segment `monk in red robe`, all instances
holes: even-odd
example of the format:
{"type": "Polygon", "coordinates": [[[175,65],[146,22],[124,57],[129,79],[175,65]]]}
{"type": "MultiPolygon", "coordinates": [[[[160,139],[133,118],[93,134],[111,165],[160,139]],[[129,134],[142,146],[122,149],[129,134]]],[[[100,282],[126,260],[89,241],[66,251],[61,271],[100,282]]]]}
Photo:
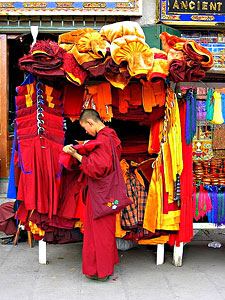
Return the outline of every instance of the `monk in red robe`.
{"type": "MultiPolygon", "coordinates": [[[[116,220],[115,214],[108,215],[97,219],[93,219],[92,206],[89,193],[88,192],[85,201],[86,207],[84,227],[83,258],[83,273],[90,279],[94,279],[104,281],[114,272],[114,265],[119,262],[115,236],[116,220]]],[[[120,157],[121,149],[121,143],[115,131],[104,125],[100,118],[98,112],[92,109],[87,109],[82,112],[79,120],[80,124],[85,130],[87,134],[96,137],[96,141],[101,142],[102,143],[86,156],[81,155],[72,147],[68,146],[64,147],[64,151],[70,154],[81,162],[81,169],[84,175],[84,182],[88,182],[85,178],[89,176],[95,180],[103,178],[110,174],[113,170],[113,156],[109,134],[111,136],[117,151],[118,158],[120,157]]]]}

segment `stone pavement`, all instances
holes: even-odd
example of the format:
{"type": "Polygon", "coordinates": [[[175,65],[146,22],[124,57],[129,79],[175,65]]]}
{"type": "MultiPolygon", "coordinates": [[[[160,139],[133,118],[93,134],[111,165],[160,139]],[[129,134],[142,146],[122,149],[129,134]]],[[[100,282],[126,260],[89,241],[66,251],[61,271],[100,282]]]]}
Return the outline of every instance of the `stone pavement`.
{"type": "Polygon", "coordinates": [[[47,251],[48,265],[39,265],[38,260],[38,248],[37,244],[29,250],[27,242],[19,243],[18,247],[11,244],[0,244],[0,300],[65,300],[69,299],[86,300],[141,300],[145,299],[154,300],[190,300],[194,299],[203,300],[225,300],[225,236],[223,230],[212,230],[209,235],[200,230],[191,243],[184,247],[183,267],[176,267],[171,264],[172,258],[172,253],[169,248],[165,253],[165,263],[159,267],[155,265],[156,256],[154,250],[143,247],[131,249],[125,252],[119,251],[120,263],[116,266],[114,275],[106,282],[97,282],[86,279],[82,274],[82,243],[58,245],[47,245],[47,251]],[[224,245],[219,249],[210,248],[206,245],[211,239],[219,241],[224,245]]]}

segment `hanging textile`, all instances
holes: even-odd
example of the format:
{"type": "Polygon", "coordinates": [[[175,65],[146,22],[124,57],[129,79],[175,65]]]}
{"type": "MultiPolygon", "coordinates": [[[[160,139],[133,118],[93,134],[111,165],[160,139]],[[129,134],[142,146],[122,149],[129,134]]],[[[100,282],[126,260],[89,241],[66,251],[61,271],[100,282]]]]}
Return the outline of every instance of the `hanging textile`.
{"type": "Polygon", "coordinates": [[[181,189],[181,193],[180,197],[181,201],[181,207],[180,226],[178,234],[171,234],[170,237],[169,244],[172,246],[176,244],[178,247],[180,244],[180,242],[189,242],[193,236],[193,208],[192,203],[193,181],[192,156],[192,144],[188,145],[185,140],[185,132],[186,108],[187,104],[183,102],[179,102],[180,113],[181,129],[182,144],[183,164],[183,170],[180,177],[181,189]]]}
{"type": "Polygon", "coordinates": [[[189,146],[190,145],[196,132],[197,125],[196,124],[197,113],[196,106],[196,95],[193,90],[188,90],[186,94],[185,99],[187,104],[186,109],[186,119],[185,136],[186,142],[189,146]]]}
{"type": "Polygon", "coordinates": [[[209,122],[210,121],[213,119],[214,109],[214,102],[213,91],[212,89],[208,89],[206,103],[206,118],[209,122]]]}
{"type": "Polygon", "coordinates": [[[208,193],[204,188],[202,184],[199,185],[194,187],[193,194],[193,218],[197,221],[206,215],[212,208],[212,203],[208,193]]]}
{"type": "Polygon", "coordinates": [[[215,124],[223,124],[224,122],[222,111],[222,110],[221,93],[217,91],[214,91],[213,95],[214,101],[214,107],[213,118],[210,122],[210,123],[215,124]]]}

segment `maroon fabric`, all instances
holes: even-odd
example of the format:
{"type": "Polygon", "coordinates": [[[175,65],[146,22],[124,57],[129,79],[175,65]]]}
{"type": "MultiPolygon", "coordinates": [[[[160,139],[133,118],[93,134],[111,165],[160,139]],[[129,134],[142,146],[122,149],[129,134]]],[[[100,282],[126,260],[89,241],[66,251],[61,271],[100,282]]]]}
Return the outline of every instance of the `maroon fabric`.
{"type": "MultiPolygon", "coordinates": [[[[48,112],[43,111],[42,114],[43,114],[41,118],[46,126],[50,128],[53,128],[59,130],[63,130],[63,122],[64,118],[62,117],[47,113],[48,112]]],[[[37,113],[35,110],[35,112],[29,115],[15,119],[15,125],[16,129],[19,129],[29,127],[36,125],[37,127],[37,113]]]]}
{"type": "MultiPolygon", "coordinates": [[[[17,118],[18,117],[22,117],[26,115],[29,115],[35,112],[36,110],[37,112],[37,106],[38,105],[34,104],[30,107],[23,108],[21,109],[16,111],[17,118]]],[[[63,109],[61,108],[51,108],[44,105],[41,105],[41,106],[44,110],[45,111],[48,113],[53,114],[58,116],[62,116],[63,112],[63,109]]]]}
{"type": "Polygon", "coordinates": [[[25,70],[36,75],[43,76],[64,76],[64,72],[61,67],[63,63],[63,55],[65,52],[56,42],[50,41],[37,41],[31,49],[28,55],[23,57],[19,59],[19,66],[21,70],[25,70]]]}
{"type": "Polygon", "coordinates": [[[138,121],[140,125],[143,125],[150,126],[152,122],[153,122],[164,116],[165,108],[164,106],[158,107],[153,107],[153,109],[151,113],[146,113],[141,105],[135,108],[128,107],[128,111],[126,114],[122,113],[120,113],[118,107],[113,106],[113,116],[115,119],[127,121],[138,121]]]}
{"type": "Polygon", "coordinates": [[[81,188],[81,184],[78,182],[78,178],[80,174],[80,170],[77,166],[74,170],[70,171],[64,170],[62,177],[62,182],[60,194],[60,202],[59,209],[57,215],[68,219],[74,219],[75,217],[78,205],[79,197],[81,188]]]}
{"type": "Polygon", "coordinates": [[[83,247],[83,273],[86,275],[97,275],[99,278],[107,276],[112,275],[114,271],[114,265],[119,263],[118,252],[116,244],[115,234],[116,226],[116,215],[110,215],[94,220],[92,213],[92,208],[90,198],[91,197],[87,196],[86,203],[86,213],[84,227],[85,227],[83,247]]]}
{"type": "Polygon", "coordinates": [[[97,59],[93,61],[86,62],[81,65],[84,70],[88,70],[91,77],[96,77],[104,75],[105,70],[105,66],[107,62],[108,58],[110,54],[109,49],[107,50],[106,56],[99,59],[97,59]]]}
{"type": "Polygon", "coordinates": [[[187,82],[203,80],[201,79],[205,78],[206,73],[205,72],[201,67],[201,66],[200,62],[195,61],[190,59],[188,59],[187,62],[186,79],[187,82]]]}
{"type": "Polygon", "coordinates": [[[186,71],[186,61],[182,60],[173,60],[171,64],[170,65],[169,70],[169,74],[168,78],[174,82],[181,82],[185,81],[186,71]]]}
{"type": "Polygon", "coordinates": [[[115,146],[110,135],[108,135],[111,143],[111,147],[113,156],[113,161],[114,169],[112,173],[105,177],[101,179],[96,180],[88,176],[88,188],[92,205],[93,217],[95,219],[108,215],[113,214],[119,213],[122,209],[128,205],[132,204],[132,202],[127,196],[127,191],[126,187],[122,173],[118,157],[116,153],[115,146]]]}
{"type": "Polygon", "coordinates": [[[84,173],[86,175],[91,177],[95,179],[100,179],[106,176],[112,172],[113,170],[113,163],[111,145],[108,135],[109,133],[113,139],[116,149],[118,156],[119,157],[120,157],[121,149],[121,143],[117,136],[116,132],[112,129],[107,126],[106,126],[98,132],[95,141],[101,142],[103,144],[101,144],[91,152],[90,152],[88,156],[83,156],[82,160],[81,169],[84,173]]]}
{"type": "MultiPolygon", "coordinates": [[[[15,99],[16,106],[17,110],[28,107],[27,106],[26,102],[26,98],[25,95],[21,96],[16,96],[15,99]]],[[[62,101],[59,100],[54,98],[51,101],[52,104],[54,104],[54,108],[60,108],[62,105],[62,101]]],[[[43,99],[44,105],[49,107],[49,103],[50,104],[46,99],[46,94],[43,94],[43,99]]],[[[35,93],[34,93],[31,98],[32,98],[32,104],[38,103],[37,102],[37,97],[35,93]]]]}
{"type": "Polygon", "coordinates": [[[35,57],[42,56],[40,57],[45,56],[47,59],[52,58],[59,57],[57,58],[62,59],[65,52],[65,50],[60,47],[57,42],[52,41],[48,40],[38,40],[32,47],[30,50],[29,54],[31,54],[35,56],[35,57]]]}
{"type": "Polygon", "coordinates": [[[59,59],[46,60],[42,61],[35,58],[31,55],[27,55],[19,59],[19,66],[22,71],[26,71],[31,73],[35,75],[44,76],[57,76],[64,77],[64,72],[61,68],[63,62],[59,59]]]}
{"type": "Polygon", "coordinates": [[[17,197],[18,200],[24,201],[26,210],[30,210],[37,209],[38,212],[49,215],[49,217],[57,214],[59,199],[59,195],[61,179],[60,177],[61,173],[61,166],[59,162],[59,155],[62,151],[63,145],[58,144],[45,138],[40,139],[39,135],[36,138],[19,141],[19,162],[22,172],[21,171],[17,197]]]}
{"type": "Polygon", "coordinates": [[[4,232],[7,235],[12,235],[16,234],[16,225],[14,219],[13,221],[15,213],[13,212],[14,202],[7,202],[0,205],[0,231],[4,232]]]}
{"type": "Polygon", "coordinates": [[[74,84],[79,86],[80,85],[84,84],[86,78],[88,74],[87,71],[83,70],[79,64],[77,62],[74,57],[72,53],[64,53],[63,60],[63,67],[62,67],[65,73],[67,79],[74,84]],[[79,82],[75,80],[75,79],[79,79],[79,82]]]}

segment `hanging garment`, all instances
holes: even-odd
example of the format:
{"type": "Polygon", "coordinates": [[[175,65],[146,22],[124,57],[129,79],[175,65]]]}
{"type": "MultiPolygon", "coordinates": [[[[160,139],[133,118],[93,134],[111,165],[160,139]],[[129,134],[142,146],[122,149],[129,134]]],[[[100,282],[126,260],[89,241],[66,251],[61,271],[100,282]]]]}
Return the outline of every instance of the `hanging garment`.
{"type": "MultiPolygon", "coordinates": [[[[42,118],[43,122],[42,123],[46,125],[46,126],[50,128],[54,128],[62,131],[63,129],[63,122],[64,118],[63,117],[48,113],[46,111],[42,111],[42,118]]],[[[15,119],[15,128],[18,129],[24,128],[27,127],[31,127],[35,125],[37,126],[37,113],[35,110],[35,112],[29,115],[24,115],[26,116],[20,117],[15,119]]]]}
{"type": "Polygon", "coordinates": [[[222,111],[222,115],[225,122],[225,94],[223,93],[221,93],[221,99],[222,111]]]}
{"type": "Polygon", "coordinates": [[[206,118],[209,122],[210,121],[213,119],[214,109],[214,102],[213,91],[212,89],[208,89],[206,103],[206,118]]]}
{"type": "Polygon", "coordinates": [[[141,80],[142,84],[142,95],[143,107],[145,112],[152,112],[152,108],[156,106],[158,106],[157,105],[155,97],[153,90],[152,83],[149,81],[147,81],[141,80]]]}
{"type": "Polygon", "coordinates": [[[59,155],[62,151],[63,145],[49,140],[44,137],[38,136],[35,138],[19,140],[19,164],[22,171],[20,177],[19,186],[18,188],[17,199],[23,201],[27,210],[31,210],[36,209],[39,213],[48,214],[50,218],[52,214],[56,215],[57,213],[59,197],[60,179],[61,173],[61,166],[59,163],[59,155]]]}
{"type": "Polygon", "coordinates": [[[214,107],[213,118],[210,122],[213,124],[223,124],[224,122],[222,111],[221,94],[220,92],[214,91],[213,95],[214,101],[214,107]]]}
{"type": "Polygon", "coordinates": [[[186,142],[188,145],[191,144],[192,141],[194,136],[195,136],[197,125],[196,126],[197,118],[196,99],[196,95],[192,90],[188,90],[188,91],[186,94],[186,101],[187,105],[186,110],[186,119],[185,136],[186,142]]]}
{"type": "Polygon", "coordinates": [[[141,85],[138,83],[133,83],[128,86],[127,86],[122,90],[119,89],[118,91],[119,105],[119,109],[120,113],[127,113],[130,106],[141,106],[142,104],[142,94],[141,85]]]}
{"type": "Polygon", "coordinates": [[[180,102],[179,105],[180,110],[181,130],[182,143],[183,163],[183,170],[180,177],[181,185],[181,205],[180,228],[178,234],[171,234],[169,243],[172,247],[176,243],[177,246],[179,246],[180,242],[190,242],[193,236],[193,209],[192,202],[193,182],[192,149],[192,144],[188,145],[185,140],[185,127],[186,103],[180,102]]]}
{"type": "MultiPolygon", "coordinates": [[[[34,104],[30,107],[24,108],[16,111],[16,116],[18,117],[22,117],[26,115],[29,115],[35,112],[36,110],[37,112],[37,106],[38,105],[34,104]]],[[[63,108],[55,108],[53,109],[47,106],[43,105],[43,109],[48,113],[53,114],[58,116],[62,116],[63,110],[63,108]]]]}
{"type": "Polygon", "coordinates": [[[201,186],[194,187],[193,196],[193,218],[197,221],[204,217],[212,208],[212,203],[207,191],[204,188],[202,184],[199,185],[201,186]]]}
{"type": "Polygon", "coordinates": [[[64,116],[70,118],[72,121],[79,120],[80,115],[82,111],[84,98],[84,87],[77,87],[71,84],[66,84],[64,88],[63,96],[62,98],[64,110],[64,116]]]}
{"type": "Polygon", "coordinates": [[[7,198],[10,199],[16,199],[16,195],[17,193],[16,189],[15,176],[14,162],[15,152],[15,140],[16,136],[15,133],[15,129],[14,132],[13,143],[12,152],[10,166],[9,179],[7,193],[7,198]]]}
{"type": "Polygon", "coordinates": [[[143,222],[146,203],[147,198],[147,194],[143,186],[137,179],[135,175],[130,173],[127,173],[127,182],[126,180],[127,193],[128,197],[134,202],[130,205],[123,209],[121,215],[121,225],[122,229],[127,230],[134,228],[136,228],[141,225],[142,225],[143,222]]]}
{"type": "Polygon", "coordinates": [[[164,121],[162,118],[152,123],[150,129],[149,141],[148,150],[149,154],[158,153],[159,153],[160,149],[160,144],[162,139],[163,125],[164,121]]]}
{"type": "Polygon", "coordinates": [[[88,93],[87,94],[83,105],[85,109],[88,108],[94,108],[89,106],[91,105],[95,107],[95,108],[98,112],[100,116],[103,121],[110,121],[113,116],[112,109],[112,99],[111,88],[109,83],[101,83],[101,84],[89,86],[87,88],[88,93]]]}

